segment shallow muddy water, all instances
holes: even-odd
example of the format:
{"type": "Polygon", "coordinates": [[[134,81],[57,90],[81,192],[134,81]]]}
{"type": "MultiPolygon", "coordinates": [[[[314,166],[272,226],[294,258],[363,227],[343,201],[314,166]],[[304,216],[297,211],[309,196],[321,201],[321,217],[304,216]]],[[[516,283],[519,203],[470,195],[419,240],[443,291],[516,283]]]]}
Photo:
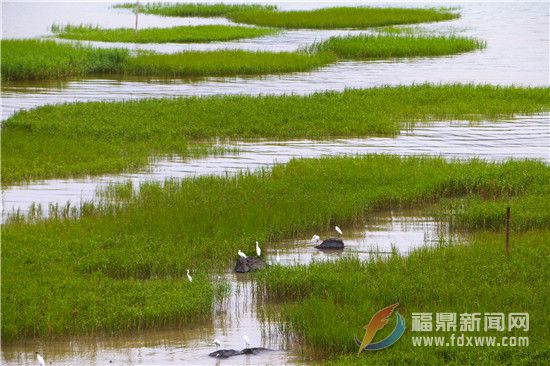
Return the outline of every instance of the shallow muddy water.
{"type": "MultiPolygon", "coordinates": [[[[113,80],[109,78],[96,78],[49,83],[3,86],[3,108],[2,117],[6,118],[17,111],[42,105],[77,101],[112,100],[193,95],[232,94],[271,94],[294,93],[305,94],[317,91],[429,82],[487,83],[505,85],[549,85],[549,2],[452,2],[460,8],[462,17],[458,20],[420,25],[431,30],[477,37],[487,41],[487,49],[455,56],[362,62],[341,62],[310,72],[286,74],[277,76],[208,78],[201,81],[187,80],[165,82],[156,80],[146,81],[113,80]]],[[[7,38],[50,36],[49,26],[53,23],[90,23],[110,27],[133,27],[134,17],[130,10],[112,9],[110,3],[87,3],[81,8],[78,4],[56,3],[3,3],[3,35],[7,38]]],[[[274,36],[223,43],[213,43],[206,45],[115,45],[133,48],[139,47],[164,52],[173,52],[189,49],[241,48],[252,50],[294,50],[346,31],[288,30],[274,36]]],[[[182,24],[229,23],[225,18],[169,18],[150,15],[141,15],[142,27],[163,27],[182,24]]],[[[356,1],[347,5],[406,6],[431,7],[450,3],[414,3],[356,1]]],[[[277,4],[282,10],[334,6],[335,2],[286,2],[277,4]]],[[[93,43],[101,47],[114,45],[93,43]]]]}
{"type": "Polygon", "coordinates": [[[228,282],[231,287],[231,294],[226,298],[215,303],[211,320],[201,325],[196,325],[183,329],[150,330],[113,336],[75,337],[45,342],[31,340],[2,347],[2,364],[13,365],[36,365],[34,352],[38,351],[50,362],[56,365],[160,365],[168,364],[183,365],[246,365],[299,363],[299,358],[283,350],[284,341],[276,332],[276,324],[260,321],[257,315],[257,308],[253,292],[253,285],[246,275],[237,275],[229,273],[222,277],[221,281],[228,282]],[[248,335],[251,341],[251,347],[265,347],[272,350],[256,355],[244,355],[225,360],[212,358],[207,355],[217,349],[212,343],[215,338],[222,342],[220,349],[244,349],[245,345],[242,339],[243,334],[248,335]]]}
{"type": "MultiPolygon", "coordinates": [[[[378,258],[390,255],[393,251],[405,256],[411,251],[421,246],[435,246],[441,243],[452,243],[460,240],[458,234],[453,231],[448,223],[437,221],[433,218],[424,216],[421,211],[409,211],[399,211],[376,215],[367,218],[364,227],[345,229],[342,238],[345,243],[345,250],[319,250],[315,248],[316,243],[312,242],[311,238],[283,241],[278,245],[273,245],[266,250],[266,254],[268,263],[287,265],[306,265],[314,261],[335,260],[344,257],[356,257],[362,259],[378,258]],[[279,250],[279,262],[275,259],[279,250]]],[[[339,237],[335,231],[316,233],[322,240],[331,237],[339,237]]]]}
{"type": "MultiPolygon", "coordinates": [[[[231,286],[231,294],[226,298],[215,303],[211,321],[184,329],[154,330],[113,336],[80,337],[44,342],[29,340],[2,348],[2,365],[36,365],[34,352],[38,351],[45,356],[47,361],[57,365],[162,365],[167,364],[190,365],[258,365],[303,364],[301,357],[292,352],[290,341],[280,334],[276,323],[263,320],[261,307],[254,295],[254,285],[248,275],[236,275],[229,272],[216,281],[227,281],[231,286]],[[244,349],[242,334],[249,335],[252,347],[262,346],[273,350],[256,355],[238,356],[224,360],[211,359],[208,354],[216,350],[211,341],[216,338],[222,342],[222,349],[244,349]]],[[[279,249],[280,265],[308,264],[312,261],[335,260],[344,256],[356,256],[363,259],[384,257],[394,248],[403,256],[416,247],[458,241],[459,237],[451,231],[448,224],[423,215],[422,211],[398,211],[383,213],[367,218],[364,225],[353,227],[342,227],[344,232],[342,237],[347,247],[342,251],[320,251],[315,248],[309,237],[286,240],[263,248],[267,263],[277,264],[276,256],[279,249]]],[[[318,232],[322,239],[333,236],[336,232],[318,232]]]]}
{"type": "Polygon", "coordinates": [[[521,116],[508,120],[496,122],[482,122],[473,124],[461,121],[426,124],[418,124],[413,128],[402,131],[397,137],[378,137],[374,138],[340,139],[325,141],[298,140],[290,141],[247,141],[227,142],[222,145],[231,148],[236,148],[239,152],[231,152],[224,155],[195,159],[183,159],[179,157],[157,157],[141,172],[75,179],[54,179],[35,182],[28,184],[4,187],[2,194],[3,206],[3,221],[11,213],[18,210],[22,213],[26,213],[33,202],[42,206],[43,212],[47,216],[49,203],[64,205],[70,200],[72,206],[78,207],[80,203],[94,201],[97,192],[110,184],[131,181],[136,189],[143,182],[158,181],[162,182],[166,179],[180,179],[203,175],[224,175],[246,170],[250,171],[271,166],[277,163],[284,163],[293,158],[312,158],[333,155],[349,155],[373,153],[394,154],[405,156],[412,155],[427,155],[466,159],[476,157],[493,161],[509,159],[537,159],[550,162],[548,146],[550,138],[550,116],[546,114],[535,116],[521,116]]]}

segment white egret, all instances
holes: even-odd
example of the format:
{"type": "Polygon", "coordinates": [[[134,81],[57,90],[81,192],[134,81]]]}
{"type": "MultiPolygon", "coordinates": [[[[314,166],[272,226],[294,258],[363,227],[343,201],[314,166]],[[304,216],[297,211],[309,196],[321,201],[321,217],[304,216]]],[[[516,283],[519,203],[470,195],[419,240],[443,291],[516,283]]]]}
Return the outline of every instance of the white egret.
{"type": "Polygon", "coordinates": [[[36,358],[40,366],[46,366],[46,364],[43,357],[37,352],[36,353],[36,358]]]}
{"type": "Polygon", "coordinates": [[[250,340],[248,336],[245,334],[244,335],[243,333],[242,338],[244,341],[247,349],[248,347],[249,349],[250,344],[250,340]]]}
{"type": "Polygon", "coordinates": [[[260,249],[259,244],[257,240],[256,243],[256,252],[258,257],[262,256],[261,255],[261,247],[260,249]]]}
{"type": "Polygon", "coordinates": [[[246,254],[240,250],[238,250],[238,255],[243,258],[247,258],[246,254]]]}
{"type": "Polygon", "coordinates": [[[310,240],[315,243],[316,243],[320,241],[320,237],[317,235],[313,235],[312,239],[310,240]]]}
{"type": "Polygon", "coordinates": [[[193,280],[190,274],[190,270],[188,268],[187,271],[187,277],[190,283],[191,282],[193,281],[193,280]]]}
{"type": "Polygon", "coordinates": [[[276,262],[279,263],[280,263],[280,259],[279,250],[277,250],[276,253],[276,262]]]}
{"type": "Polygon", "coordinates": [[[335,230],[341,235],[343,234],[342,230],[337,226],[335,226],[335,230]]]}
{"type": "Polygon", "coordinates": [[[215,343],[216,347],[217,348],[221,346],[221,342],[217,339],[214,339],[213,342],[214,345],[215,343]]]}

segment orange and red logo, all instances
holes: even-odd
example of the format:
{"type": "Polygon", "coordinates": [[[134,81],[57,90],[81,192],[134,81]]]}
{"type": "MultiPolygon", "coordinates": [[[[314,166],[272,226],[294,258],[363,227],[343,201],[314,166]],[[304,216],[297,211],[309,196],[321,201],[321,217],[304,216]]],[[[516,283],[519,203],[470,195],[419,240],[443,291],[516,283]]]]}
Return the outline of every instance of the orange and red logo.
{"type": "Polygon", "coordinates": [[[364,327],[365,333],[362,342],[355,338],[356,343],[359,347],[358,354],[365,350],[378,350],[386,348],[395,343],[403,334],[405,330],[405,321],[402,315],[397,311],[395,311],[396,317],[396,326],[390,335],[384,339],[378,342],[372,342],[377,332],[382,329],[388,324],[389,320],[395,309],[399,304],[397,303],[386,307],[379,311],[373,316],[368,324],[364,327]]]}

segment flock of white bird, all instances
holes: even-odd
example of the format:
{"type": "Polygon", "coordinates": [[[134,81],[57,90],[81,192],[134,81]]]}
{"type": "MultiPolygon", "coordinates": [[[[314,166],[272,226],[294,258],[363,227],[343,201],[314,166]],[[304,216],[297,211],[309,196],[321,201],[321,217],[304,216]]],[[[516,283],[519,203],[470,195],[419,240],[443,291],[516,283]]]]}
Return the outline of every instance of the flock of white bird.
{"type": "MultiPolygon", "coordinates": [[[[250,345],[250,339],[245,333],[241,336],[245,343],[247,349],[250,345]]],[[[320,236],[314,234],[311,240],[314,243],[318,243],[321,241],[320,236]]],[[[258,241],[256,241],[256,253],[259,258],[261,255],[261,249],[259,245],[258,241]]],[[[220,339],[215,338],[212,343],[216,346],[217,350],[221,345],[220,339]]],[[[279,250],[276,250],[276,262],[279,264],[281,259],[279,250]]],[[[237,253],[241,258],[247,258],[247,255],[239,249],[237,253]]],[[[336,232],[341,236],[344,232],[336,225],[334,228],[336,232]]]]}
{"type": "MultiPolygon", "coordinates": [[[[314,243],[318,243],[321,241],[320,236],[314,234],[311,240],[314,243]]],[[[256,241],[256,253],[259,258],[261,255],[261,249],[259,245],[258,241],[256,241]]],[[[237,253],[240,257],[245,258],[247,258],[247,256],[244,252],[239,249],[237,253]]],[[[276,250],[276,262],[280,264],[280,254],[279,250],[276,250]]],[[[344,234],[343,233],[339,226],[335,226],[334,228],[336,232],[340,235],[344,234]]]]}
{"type": "MultiPolygon", "coordinates": [[[[249,348],[250,344],[250,339],[245,333],[244,335],[243,333],[242,338],[245,343],[245,348],[249,348]]],[[[221,341],[217,338],[213,340],[212,345],[213,343],[216,347],[217,350],[221,345],[221,341]]]]}
{"type": "MultiPolygon", "coordinates": [[[[36,353],[36,358],[40,366],[46,366],[44,359],[37,351],[36,353]]],[[[242,334],[242,338],[245,343],[247,349],[250,345],[250,338],[246,334],[242,334]]],[[[259,258],[261,255],[261,249],[259,245],[258,241],[256,241],[256,253],[259,258]]],[[[313,235],[311,241],[317,244],[320,240],[320,237],[317,235],[313,235]]],[[[213,339],[213,343],[218,349],[221,345],[221,342],[217,339],[213,339]]],[[[239,249],[237,253],[241,258],[247,258],[247,255],[239,249]]],[[[187,269],[187,277],[190,283],[194,280],[190,274],[190,271],[191,270],[187,269]]],[[[276,252],[276,262],[280,264],[280,258],[279,249],[276,252]]],[[[341,235],[343,234],[342,230],[337,226],[335,226],[335,230],[341,235]]]]}

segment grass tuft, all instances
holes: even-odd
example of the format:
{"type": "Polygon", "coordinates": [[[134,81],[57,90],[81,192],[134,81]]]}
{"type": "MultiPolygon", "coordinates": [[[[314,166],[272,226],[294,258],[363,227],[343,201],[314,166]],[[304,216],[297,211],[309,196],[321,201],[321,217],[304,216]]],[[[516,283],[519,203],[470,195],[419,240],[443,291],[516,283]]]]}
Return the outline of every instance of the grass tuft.
{"type": "Polygon", "coordinates": [[[278,52],[258,51],[254,52],[239,50],[220,50],[216,51],[190,51],[173,54],[159,54],[147,52],[143,52],[130,59],[120,67],[122,75],[143,76],[159,76],[168,78],[197,77],[213,76],[218,75],[223,76],[273,74],[310,71],[332,62],[336,59],[331,54],[315,54],[304,52],[278,52]]]}
{"type": "Polygon", "coordinates": [[[486,47],[484,42],[471,38],[452,36],[424,36],[408,35],[404,36],[398,35],[361,35],[359,36],[333,37],[326,41],[312,46],[312,51],[321,52],[331,52],[337,55],[341,59],[354,59],[358,60],[373,59],[383,59],[405,57],[434,56],[450,55],[468,52],[486,47]]]}
{"type": "Polygon", "coordinates": [[[63,26],[53,25],[52,30],[56,36],[63,39],[82,40],[109,42],[155,43],[200,43],[218,41],[228,41],[246,38],[260,37],[277,33],[274,29],[266,28],[214,25],[192,26],[182,26],[167,28],[147,28],[136,31],[130,28],[102,29],[96,26],[86,25],[69,25],[63,26]]]}
{"type": "MultiPolygon", "coordinates": [[[[255,4],[237,4],[215,3],[211,4],[195,3],[180,4],[158,3],[148,3],[139,6],[139,11],[145,13],[165,16],[190,17],[217,17],[224,16],[232,12],[241,11],[264,10],[276,10],[276,6],[255,4]]],[[[126,3],[124,4],[118,4],[114,5],[114,8],[119,8],[136,9],[136,3],[126,3]]]]}
{"type": "Polygon", "coordinates": [[[3,82],[23,80],[60,79],[77,76],[86,76],[92,74],[103,74],[116,73],[122,63],[130,57],[128,50],[118,49],[98,49],[81,45],[65,44],[47,40],[0,40],[2,72],[1,77],[3,82]]]}

